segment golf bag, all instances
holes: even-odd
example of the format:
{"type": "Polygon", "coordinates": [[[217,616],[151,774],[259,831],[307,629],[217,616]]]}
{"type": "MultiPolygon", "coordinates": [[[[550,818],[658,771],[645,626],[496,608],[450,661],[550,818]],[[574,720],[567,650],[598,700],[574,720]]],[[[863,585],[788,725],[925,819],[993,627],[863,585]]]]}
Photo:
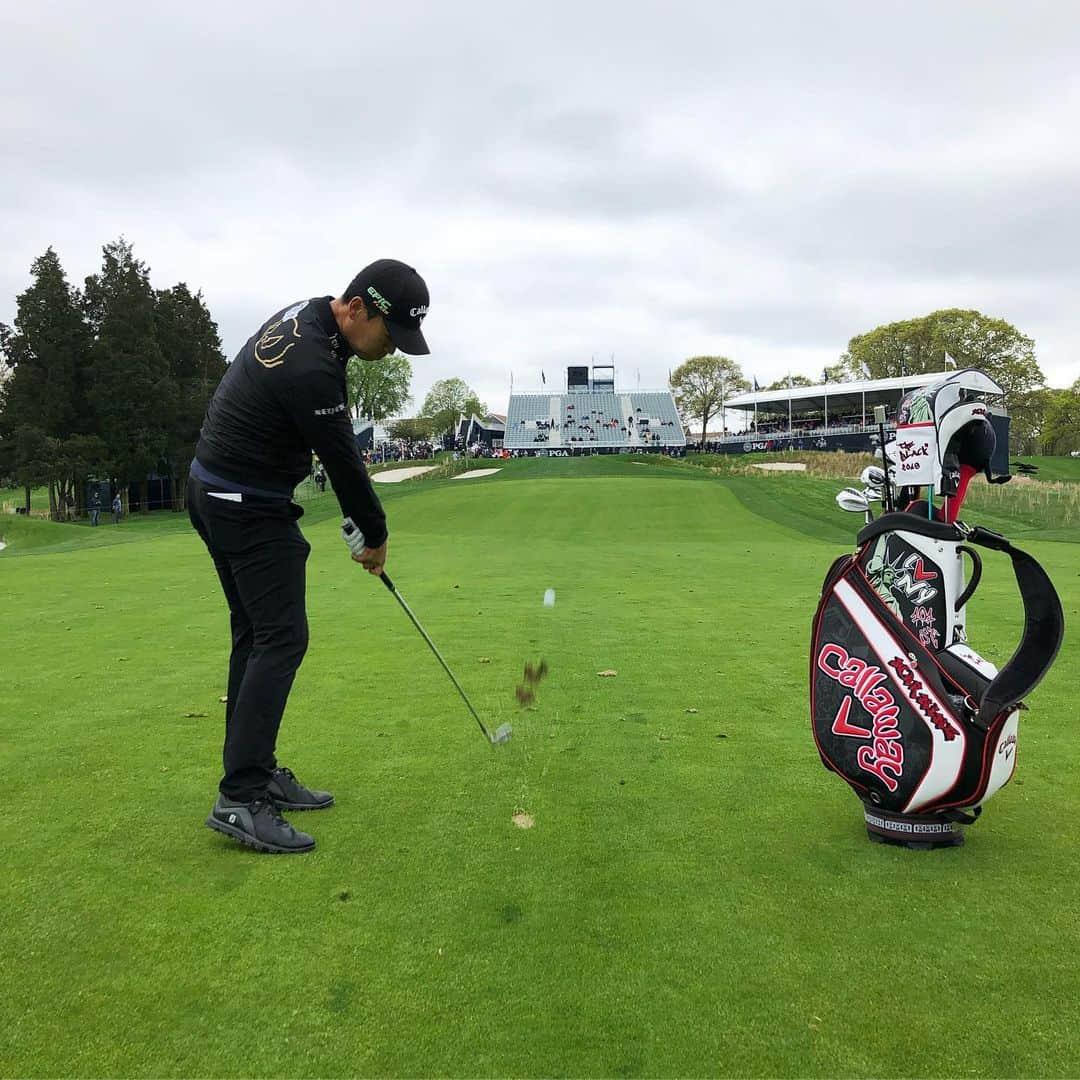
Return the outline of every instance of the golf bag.
{"type": "MultiPolygon", "coordinates": [[[[813,624],[810,659],[812,730],[823,765],[846,780],[862,801],[869,838],[916,847],[950,846],[964,842],[958,825],[974,823],[986,801],[1011,779],[1016,763],[1019,713],[1023,700],[1043,678],[1057,655],[1064,630],[1060,600],[1042,566],[999,534],[955,520],[963,494],[946,479],[952,505],[933,516],[927,503],[912,500],[868,523],[857,536],[857,550],[836,560],[828,573],[813,624]],[[1024,609],[1024,631],[1017,649],[1000,671],[968,644],[965,607],[982,577],[980,547],[1009,556],[1024,609]],[[964,556],[973,563],[970,583],[965,584],[964,556]]],[[[969,475],[987,467],[995,442],[985,417],[964,404],[969,419],[953,428],[940,460],[966,490],[969,475]]]]}

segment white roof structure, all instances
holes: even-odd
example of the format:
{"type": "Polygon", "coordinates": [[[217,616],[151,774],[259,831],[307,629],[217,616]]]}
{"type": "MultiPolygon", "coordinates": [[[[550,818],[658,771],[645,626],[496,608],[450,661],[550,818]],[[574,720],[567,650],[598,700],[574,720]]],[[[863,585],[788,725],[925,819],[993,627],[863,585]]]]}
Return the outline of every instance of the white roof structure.
{"type": "Polygon", "coordinates": [[[943,372],[930,372],[905,376],[855,382],[824,383],[811,386],[799,386],[774,390],[743,393],[727,399],[724,408],[753,412],[756,408],[771,411],[768,406],[782,406],[786,412],[790,401],[792,413],[821,411],[827,403],[830,412],[854,411],[877,404],[897,405],[901,397],[908,391],[924,387],[956,374],[955,370],[943,372]]]}

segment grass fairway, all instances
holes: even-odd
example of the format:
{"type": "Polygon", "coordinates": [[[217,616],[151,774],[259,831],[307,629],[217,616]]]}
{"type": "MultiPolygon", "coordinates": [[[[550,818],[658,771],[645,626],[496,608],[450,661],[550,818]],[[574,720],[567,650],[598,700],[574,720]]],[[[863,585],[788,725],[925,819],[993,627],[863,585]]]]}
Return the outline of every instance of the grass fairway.
{"type": "MultiPolygon", "coordinates": [[[[138,542],[106,543],[111,530],[62,525],[25,557],[0,556],[4,630],[0,754],[4,835],[0,1072],[5,1076],[727,1076],[1075,1076],[1080,1073],[1080,934],[1075,635],[1022,717],[1018,773],[957,850],[917,853],[869,844],[856,797],[820,766],[809,730],[806,679],[809,624],[827,565],[853,538],[855,518],[832,508],[833,481],[719,476],[669,462],[584,459],[514,462],[493,479],[410,482],[380,490],[391,521],[390,573],[487,720],[515,724],[509,746],[488,748],[446,677],[389,594],[346,559],[330,495],[308,515],[310,645],[279,738],[279,757],[307,783],[335,791],[337,807],[292,819],[318,837],[307,857],[262,857],[204,828],[218,778],[228,634],[225,608],[205,549],[169,514],[139,524],[138,542]],[[519,711],[512,695],[525,661],[543,656],[551,666],[533,711],[519,711]],[[536,818],[528,831],[510,821],[519,809],[536,818]]],[[[1019,640],[1019,603],[1006,558],[985,552],[986,574],[968,612],[973,646],[1000,664],[1019,640]]],[[[1056,581],[1070,623],[1080,607],[1077,545],[1023,538],[1056,581]]]]}

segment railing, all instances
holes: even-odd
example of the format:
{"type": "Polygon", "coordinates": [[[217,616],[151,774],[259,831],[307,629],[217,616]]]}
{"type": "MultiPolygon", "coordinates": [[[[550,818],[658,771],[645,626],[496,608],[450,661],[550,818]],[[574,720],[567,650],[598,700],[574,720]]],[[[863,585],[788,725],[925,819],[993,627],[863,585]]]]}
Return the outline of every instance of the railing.
{"type": "MultiPolygon", "coordinates": [[[[727,443],[738,443],[768,439],[773,440],[834,436],[848,434],[877,434],[879,429],[877,424],[861,424],[837,426],[830,424],[828,428],[823,427],[786,429],[773,431],[762,430],[729,435],[716,439],[709,439],[708,442],[727,443]]],[[[885,423],[885,433],[895,432],[895,423],[891,421],[885,423]]]]}

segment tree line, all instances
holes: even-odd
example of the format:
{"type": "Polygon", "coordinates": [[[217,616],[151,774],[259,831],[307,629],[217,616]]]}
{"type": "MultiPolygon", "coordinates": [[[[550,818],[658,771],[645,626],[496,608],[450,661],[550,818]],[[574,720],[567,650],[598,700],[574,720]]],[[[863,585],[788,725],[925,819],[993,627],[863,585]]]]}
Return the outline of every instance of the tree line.
{"type": "Polygon", "coordinates": [[[149,475],[170,476],[174,492],[181,496],[206,405],[226,368],[219,333],[200,292],[192,293],[184,282],[160,291],[151,286],[148,267],[135,257],[131,244],[122,238],[104,246],[101,271],[86,278],[82,290],[70,284],[56,252],[51,247],[31,264],[32,284],[17,298],[17,314],[12,327],[0,323],[0,357],[8,372],[0,384],[0,475],[24,487],[28,511],[31,487],[47,486],[51,516],[57,519],[86,511],[86,481],[92,477],[111,481],[125,499],[130,483],[139,487],[141,509],[146,510],[149,475]]]}
{"type": "Polygon", "coordinates": [[[913,375],[944,370],[946,353],[958,368],[980,368],[1003,386],[1011,419],[1010,440],[1014,453],[1062,454],[1080,448],[1080,378],[1067,389],[1050,389],[1038,364],[1033,340],[1005,321],[972,310],[946,309],[918,318],[891,323],[852,338],[836,364],[825,367],[818,378],[794,373],[762,387],[746,378],[740,364],[724,356],[690,357],[671,374],[670,386],[683,418],[700,422],[703,442],[710,420],[723,415],[727,399],[752,389],[768,391],[833,382],[857,381],[913,375]]]}
{"type": "MultiPolygon", "coordinates": [[[[32,487],[46,487],[53,519],[86,513],[88,479],[108,480],[125,501],[130,484],[137,485],[141,510],[147,510],[149,476],[170,477],[174,509],[182,509],[189,465],[208,402],[227,367],[217,327],[200,292],[193,293],[184,282],[163,291],[152,288],[148,266],[136,257],[131,244],[122,238],[104,246],[101,270],[77,288],[70,283],[57,254],[51,247],[31,264],[31,285],[17,297],[17,313],[12,326],[0,323],[0,480],[23,486],[27,511],[32,487]]],[[[395,353],[375,363],[352,358],[347,365],[348,404],[353,415],[381,421],[399,414],[410,401],[411,365],[405,356],[395,353]]],[[[390,435],[415,441],[432,439],[453,429],[461,412],[486,414],[486,407],[462,379],[436,381],[427,395],[419,416],[391,423],[390,435]]]]}
{"type": "Polygon", "coordinates": [[[412,374],[410,362],[403,354],[395,353],[377,362],[364,361],[355,356],[347,363],[347,378],[350,407],[354,415],[380,422],[392,417],[399,417],[387,424],[387,433],[392,438],[415,442],[435,441],[454,429],[461,414],[485,416],[487,407],[461,378],[449,378],[436,381],[426,395],[419,414],[411,418],[399,415],[411,401],[409,390],[412,374]]]}

